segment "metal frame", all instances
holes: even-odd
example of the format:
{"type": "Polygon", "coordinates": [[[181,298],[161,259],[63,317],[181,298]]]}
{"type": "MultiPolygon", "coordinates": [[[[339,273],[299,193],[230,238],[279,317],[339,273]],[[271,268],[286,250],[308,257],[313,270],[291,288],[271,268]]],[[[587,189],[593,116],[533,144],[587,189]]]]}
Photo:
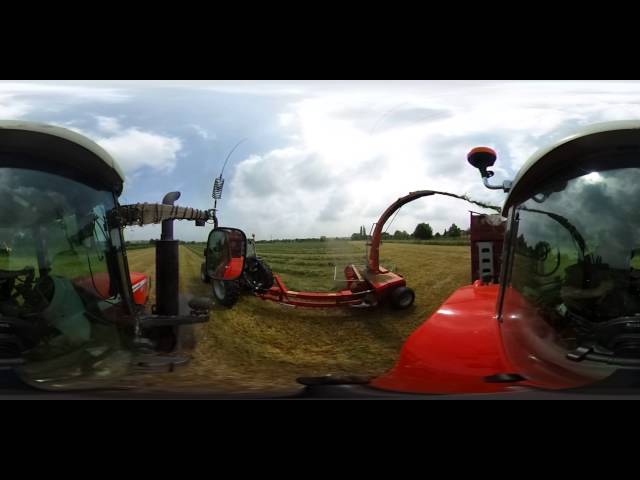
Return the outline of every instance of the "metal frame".
{"type": "Polygon", "coordinates": [[[367,296],[375,293],[375,289],[369,289],[359,292],[354,292],[351,290],[344,290],[337,292],[301,292],[289,290],[278,275],[274,275],[275,286],[265,292],[261,292],[255,293],[260,299],[274,301],[286,305],[319,308],[339,306],[352,306],[362,304],[367,296]]]}

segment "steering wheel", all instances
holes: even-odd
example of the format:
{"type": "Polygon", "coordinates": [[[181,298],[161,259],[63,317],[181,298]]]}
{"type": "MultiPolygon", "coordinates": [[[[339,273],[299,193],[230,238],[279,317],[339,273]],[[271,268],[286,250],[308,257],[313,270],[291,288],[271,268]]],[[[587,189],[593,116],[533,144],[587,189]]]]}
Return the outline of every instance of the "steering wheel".
{"type": "Polygon", "coordinates": [[[26,289],[30,290],[35,278],[35,269],[32,267],[26,267],[21,270],[4,270],[0,269],[0,290],[5,298],[16,298],[22,294],[26,289]]]}
{"type": "Polygon", "coordinates": [[[7,315],[20,315],[38,312],[48,304],[52,297],[53,289],[53,283],[47,275],[41,276],[36,282],[35,277],[35,268],[31,267],[26,267],[21,270],[0,270],[0,313],[7,315]]]}
{"type": "Polygon", "coordinates": [[[536,264],[536,275],[540,277],[548,277],[553,275],[557,272],[560,267],[561,263],[561,257],[559,248],[557,251],[555,263],[552,269],[548,272],[544,272],[544,264],[549,257],[552,251],[551,246],[545,242],[540,242],[535,246],[534,253],[534,258],[538,261],[536,264]]]}

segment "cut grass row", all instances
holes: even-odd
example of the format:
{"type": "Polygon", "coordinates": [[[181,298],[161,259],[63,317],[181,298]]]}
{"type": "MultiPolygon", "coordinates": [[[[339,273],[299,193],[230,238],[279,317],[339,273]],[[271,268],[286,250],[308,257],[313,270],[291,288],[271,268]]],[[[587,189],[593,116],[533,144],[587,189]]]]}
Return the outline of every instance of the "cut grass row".
{"type": "MultiPolygon", "coordinates": [[[[193,363],[176,375],[170,374],[154,381],[179,383],[183,388],[246,391],[272,389],[295,388],[297,376],[346,373],[365,375],[378,375],[392,366],[406,337],[432,313],[455,289],[469,282],[469,248],[463,247],[404,244],[386,244],[382,252],[390,263],[395,263],[416,293],[416,302],[409,310],[399,311],[386,308],[368,309],[330,309],[318,310],[289,308],[245,294],[234,308],[214,307],[209,322],[197,327],[198,343],[193,363]]],[[[197,295],[210,295],[211,286],[199,281],[199,270],[202,259],[202,245],[189,244],[180,248],[180,288],[182,292],[197,295]]],[[[154,249],[132,250],[129,256],[132,271],[145,271],[154,277],[154,249]]],[[[284,278],[285,282],[316,285],[324,284],[320,272],[308,270],[306,278],[298,274],[284,278]]],[[[268,256],[259,243],[258,255],[268,256]]],[[[317,255],[328,255],[331,251],[325,248],[317,255]]],[[[287,251],[285,247],[279,245],[271,250],[287,251]]],[[[345,250],[354,247],[342,245],[336,250],[345,250]]]]}

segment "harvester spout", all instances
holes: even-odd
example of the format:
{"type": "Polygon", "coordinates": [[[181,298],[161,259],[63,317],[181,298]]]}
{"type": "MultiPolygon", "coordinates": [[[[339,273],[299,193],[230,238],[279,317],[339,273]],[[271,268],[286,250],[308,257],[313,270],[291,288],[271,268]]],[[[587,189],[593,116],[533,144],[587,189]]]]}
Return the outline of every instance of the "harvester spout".
{"type": "Polygon", "coordinates": [[[421,190],[419,191],[411,192],[407,195],[398,199],[386,209],[379,219],[375,226],[369,246],[368,257],[368,270],[372,273],[381,273],[379,262],[379,249],[384,226],[391,216],[407,203],[422,197],[434,195],[442,195],[460,199],[487,209],[491,209],[501,213],[500,207],[473,200],[465,195],[459,195],[447,192],[428,190],[421,190]]]}
{"type": "Polygon", "coordinates": [[[382,233],[385,224],[394,213],[404,205],[418,198],[435,194],[439,192],[428,190],[422,190],[420,191],[412,192],[405,196],[398,199],[385,210],[376,224],[372,235],[368,257],[368,270],[373,273],[380,273],[379,256],[379,251],[382,233]]]}

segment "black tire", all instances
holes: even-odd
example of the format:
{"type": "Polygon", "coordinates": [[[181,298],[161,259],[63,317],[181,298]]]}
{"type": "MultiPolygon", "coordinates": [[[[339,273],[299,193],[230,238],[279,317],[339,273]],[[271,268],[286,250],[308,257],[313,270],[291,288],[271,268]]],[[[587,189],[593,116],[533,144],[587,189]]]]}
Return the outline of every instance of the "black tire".
{"type": "Polygon", "coordinates": [[[391,292],[390,298],[392,306],[396,309],[405,309],[410,307],[414,302],[415,298],[415,294],[413,290],[407,287],[399,287],[391,292]]]}
{"type": "Polygon", "coordinates": [[[256,258],[248,260],[247,264],[243,272],[243,280],[245,285],[252,291],[265,291],[270,289],[274,283],[274,277],[271,268],[263,261],[256,258]]]}
{"type": "Polygon", "coordinates": [[[206,272],[206,265],[204,261],[201,265],[201,269],[200,276],[202,282],[205,283],[210,283],[211,279],[210,278],[206,272]]]}
{"type": "Polygon", "coordinates": [[[240,286],[238,281],[212,280],[212,290],[215,301],[220,304],[227,307],[232,307],[238,301],[240,294],[240,286]]]}

